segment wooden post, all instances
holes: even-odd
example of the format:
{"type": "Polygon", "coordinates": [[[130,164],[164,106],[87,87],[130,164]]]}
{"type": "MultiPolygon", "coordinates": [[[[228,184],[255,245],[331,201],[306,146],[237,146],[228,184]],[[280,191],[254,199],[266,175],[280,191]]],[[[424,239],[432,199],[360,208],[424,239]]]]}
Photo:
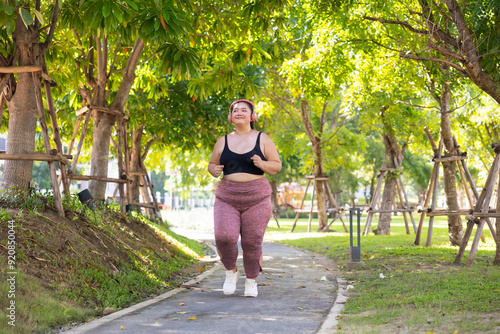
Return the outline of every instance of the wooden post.
{"type": "Polygon", "coordinates": [[[315,186],[315,182],[317,182],[318,181],[313,181],[313,190],[311,198],[311,207],[309,215],[309,219],[307,232],[310,232],[311,230],[312,217],[314,208],[314,204],[315,186]]]}
{"type": "Polygon", "coordinates": [[[335,200],[332,192],[328,182],[326,182],[328,194],[330,200],[333,204],[336,210],[337,210],[337,214],[332,220],[328,226],[328,229],[338,217],[341,221],[343,225],[344,230],[347,234],[348,230],[344,221],[343,222],[342,213],[343,209],[340,209],[339,205],[338,204],[335,200]]]}
{"type": "MultiPolygon", "coordinates": [[[[53,136],[57,151],[63,154],[63,147],[56,117],[54,105],[50,87],[50,84],[44,80],[44,84],[46,96],[47,104],[53,130],[53,136]]],[[[65,196],[70,196],[69,188],[69,184],[67,178],[66,171],[66,167],[65,162],[59,161],[59,167],[65,196]]]]}
{"type": "MultiPolygon", "coordinates": [[[[474,211],[478,211],[482,214],[487,214],[489,210],[489,207],[499,173],[500,169],[500,149],[496,151],[496,156],[487,178],[485,185],[478,200],[478,202],[474,211]]],[[[470,266],[473,264],[482,232],[486,217],[481,217],[476,232],[474,239],[472,243],[471,248],[468,259],[466,265],[470,266]]],[[[466,240],[465,244],[468,242],[466,240]]]]}
{"type": "MultiPolygon", "coordinates": [[[[42,135],[44,143],[45,150],[48,155],[50,155],[51,148],[50,139],[48,133],[41,91],[41,86],[38,73],[34,72],[32,74],[34,85],[40,124],[42,131],[42,135]]],[[[58,211],[59,215],[64,216],[64,209],[62,204],[62,200],[57,179],[55,164],[53,161],[49,161],[48,164],[50,177],[53,190],[54,194],[54,203],[58,211]]]]}
{"type": "Polygon", "coordinates": [[[371,224],[371,223],[373,216],[373,212],[371,211],[375,210],[378,203],[380,192],[381,192],[382,182],[385,177],[386,171],[381,171],[381,172],[378,178],[376,189],[373,196],[368,213],[363,233],[364,236],[368,235],[371,224]]]}
{"type": "MultiPolygon", "coordinates": [[[[128,177],[130,174],[129,168],[130,164],[130,159],[128,143],[128,121],[125,121],[122,117],[121,121],[123,122],[123,132],[124,130],[123,139],[123,152],[125,160],[125,172],[128,177]]],[[[129,180],[126,185],[126,194],[128,203],[132,203],[132,199],[131,186],[132,180],[129,180]]]]}
{"type": "MultiPolygon", "coordinates": [[[[402,174],[398,174],[398,178],[402,193],[404,198],[405,208],[410,209],[410,206],[408,198],[407,193],[405,190],[401,175],[402,174]]],[[[416,232],[416,226],[412,211],[409,212],[410,219],[411,219],[414,232],[415,234],[416,232]]],[[[398,163],[396,158],[394,158],[394,162],[397,169],[399,169],[400,168],[399,163],[398,163]]],[[[405,217],[405,222],[406,220],[406,215],[405,217]]],[[[408,234],[410,234],[409,231],[408,234]]]]}
{"type": "Polygon", "coordinates": [[[67,154],[71,154],[76,137],[78,133],[81,122],[82,118],[83,120],[83,115],[79,115],[77,120],[75,124],[72,137],[67,150],[67,154]]]}
{"type": "Polygon", "coordinates": [[[76,153],[74,157],[72,166],[71,170],[72,174],[74,174],[76,169],[76,167],[79,157],[83,144],[91,116],[91,115],[90,111],[86,116],[85,122],[81,133],[79,142],[76,153]]]}
{"type": "MultiPolygon", "coordinates": [[[[311,182],[311,179],[308,179],[308,180],[304,194],[304,195],[302,198],[301,203],[299,209],[300,210],[302,210],[309,186],[311,182]]],[[[291,232],[293,232],[295,228],[300,215],[300,213],[298,212],[296,212],[296,216],[294,222],[292,226],[291,232]]]]}
{"type": "MultiPolygon", "coordinates": [[[[396,183],[397,193],[399,197],[401,206],[402,207],[404,206],[403,197],[401,189],[399,182],[399,178],[396,183]]],[[[405,224],[406,234],[410,234],[410,231],[407,217],[405,211],[401,212],[403,213],[404,222],[405,224]]],[[[403,207],[406,208],[406,207],[407,206],[403,207]]],[[[395,211],[397,211],[396,209],[395,211]]]]}
{"type": "MultiPolygon", "coordinates": [[[[118,167],[120,179],[124,172],[123,160],[122,147],[122,124],[120,119],[118,119],[117,122],[116,133],[117,131],[117,143],[116,147],[118,162],[118,167]]],[[[120,207],[122,214],[126,214],[125,199],[124,184],[119,184],[120,203],[120,207]]]]}
{"type": "MultiPolygon", "coordinates": [[[[435,161],[436,165],[436,172],[434,176],[433,188],[432,193],[431,212],[435,211],[437,200],[438,194],[437,196],[438,188],[439,173],[440,163],[435,161]]],[[[430,216],[429,219],[429,224],[427,236],[426,246],[428,247],[431,245],[431,241],[433,228],[433,224],[434,216],[430,216]]],[[[443,140],[440,140],[439,145],[439,147],[436,154],[436,158],[440,158],[441,156],[441,152],[443,148],[444,144],[443,145],[443,140]]]]}
{"type": "MultiPolygon", "coordinates": [[[[436,180],[435,175],[439,173],[438,163],[434,161],[434,164],[426,194],[423,205],[424,208],[427,208],[430,202],[430,201],[434,187],[434,181],[436,180]]],[[[415,237],[414,245],[420,245],[420,241],[423,225],[425,219],[426,213],[425,209],[421,214],[416,234],[416,239],[415,237]]],[[[435,155],[437,150],[434,140],[426,126],[424,130],[429,138],[432,147],[435,155]]]]}

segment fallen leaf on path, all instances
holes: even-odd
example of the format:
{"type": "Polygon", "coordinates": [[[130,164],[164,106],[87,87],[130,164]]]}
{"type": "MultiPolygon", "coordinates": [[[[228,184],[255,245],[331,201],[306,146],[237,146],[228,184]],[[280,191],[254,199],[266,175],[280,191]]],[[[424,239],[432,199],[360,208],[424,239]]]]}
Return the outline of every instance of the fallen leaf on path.
{"type": "Polygon", "coordinates": [[[178,314],[185,314],[189,312],[186,311],[182,311],[184,312],[175,312],[178,314]]]}
{"type": "Polygon", "coordinates": [[[196,320],[196,317],[192,317],[190,318],[188,319],[190,320],[196,320]]]}
{"type": "Polygon", "coordinates": [[[303,310],[303,308],[302,307],[298,307],[299,310],[303,310]]]}
{"type": "Polygon", "coordinates": [[[185,305],[185,303],[181,302],[179,302],[178,307],[181,306],[185,305]]]}
{"type": "Polygon", "coordinates": [[[124,326],[120,326],[120,330],[124,330],[126,328],[124,326]]]}
{"type": "Polygon", "coordinates": [[[293,289],[306,288],[306,286],[305,286],[298,286],[293,289]]]}

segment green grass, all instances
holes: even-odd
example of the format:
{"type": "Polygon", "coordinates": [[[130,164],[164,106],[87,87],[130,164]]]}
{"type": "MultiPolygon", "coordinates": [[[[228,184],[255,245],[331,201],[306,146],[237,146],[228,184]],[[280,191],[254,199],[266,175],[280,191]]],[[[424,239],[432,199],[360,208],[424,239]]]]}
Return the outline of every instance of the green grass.
{"type": "MultiPolygon", "coordinates": [[[[361,254],[364,267],[348,271],[346,266],[350,260],[350,245],[349,234],[345,233],[340,222],[334,224],[330,227],[338,232],[330,233],[307,233],[308,219],[300,219],[295,232],[289,233],[293,219],[283,219],[279,221],[281,229],[271,220],[265,238],[311,250],[329,257],[337,261],[341,276],[354,286],[338,324],[339,328],[346,333],[428,333],[496,333],[500,332],[500,321],[497,316],[500,311],[500,267],[491,265],[495,254],[495,245],[489,231],[485,229],[486,243],[481,242],[473,266],[453,265],[458,248],[449,246],[446,218],[435,219],[431,246],[425,247],[428,221],[425,222],[420,244],[425,246],[414,246],[415,235],[410,221],[411,234],[407,236],[402,216],[392,218],[391,236],[376,236],[371,233],[367,236],[361,236],[361,254]],[[386,278],[379,278],[382,273],[386,278]]],[[[469,252],[471,239],[461,262],[466,262],[469,252]]],[[[313,220],[312,232],[317,229],[317,220],[313,220]]],[[[378,224],[375,218],[372,229],[378,224]]],[[[361,232],[365,221],[361,220],[361,232]]],[[[344,219],[348,228],[348,219],[344,219]]],[[[354,242],[356,246],[356,233],[354,242]]]]}
{"type": "MultiPolygon", "coordinates": [[[[205,264],[199,263],[198,259],[207,253],[207,246],[198,242],[176,234],[168,229],[168,223],[156,224],[143,217],[136,217],[140,222],[125,221],[107,211],[98,213],[97,223],[80,221],[78,228],[64,221],[57,222],[42,219],[43,215],[25,214],[21,217],[16,217],[16,268],[15,297],[8,298],[10,286],[7,280],[7,261],[6,252],[0,252],[0,306],[0,333],[49,333],[57,326],[64,326],[88,320],[100,315],[105,308],[110,307],[116,310],[153,297],[177,287],[188,277],[199,274],[205,264]],[[75,229],[76,240],[70,243],[70,251],[56,251],[60,245],[58,232],[71,227],[75,229]],[[11,300],[15,301],[15,328],[7,324],[8,307],[11,300]],[[94,236],[92,244],[82,238],[83,233],[94,236]],[[54,274],[50,280],[42,277],[40,270],[54,274]],[[34,250],[39,251],[38,259],[32,255],[23,255],[34,250]],[[37,226],[43,226],[45,230],[38,232],[33,229],[37,226]],[[104,246],[104,250],[96,251],[100,241],[104,246]],[[146,227],[151,226],[157,233],[146,227]],[[40,269],[41,261],[45,268],[40,269]]],[[[3,241],[0,245],[2,251],[7,249],[3,241]]],[[[6,225],[3,221],[0,232],[6,225]]]]}
{"type": "MultiPolygon", "coordinates": [[[[19,269],[16,276],[15,289],[15,296],[8,298],[9,287],[5,282],[4,276],[0,284],[0,294],[3,298],[3,302],[0,302],[1,307],[0,312],[0,318],[10,320],[15,320],[14,327],[7,324],[7,321],[2,321],[2,328],[0,328],[0,333],[32,333],[35,328],[35,332],[42,333],[57,325],[64,324],[69,321],[78,322],[95,313],[95,311],[87,307],[80,305],[65,298],[61,299],[54,291],[50,291],[41,287],[37,281],[23,274],[19,269]],[[8,319],[7,302],[15,301],[15,319],[8,319]]],[[[6,259],[0,253],[0,260],[4,264],[6,259]]]]}

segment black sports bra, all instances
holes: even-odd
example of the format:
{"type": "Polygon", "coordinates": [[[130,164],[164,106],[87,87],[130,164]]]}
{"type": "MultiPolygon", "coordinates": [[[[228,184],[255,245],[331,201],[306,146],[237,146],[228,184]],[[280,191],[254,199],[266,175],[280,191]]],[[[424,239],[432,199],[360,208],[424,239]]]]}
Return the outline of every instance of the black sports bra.
{"type": "Polygon", "coordinates": [[[260,156],[262,160],[266,160],[260,148],[260,140],[261,132],[259,132],[254,148],[250,151],[242,154],[240,154],[233,152],[229,149],[228,145],[227,134],[225,137],[225,145],[222,153],[220,157],[220,164],[224,165],[223,171],[224,175],[229,175],[235,173],[245,173],[257,175],[262,175],[265,173],[260,168],[256,167],[251,159],[252,156],[256,155],[260,156]]]}

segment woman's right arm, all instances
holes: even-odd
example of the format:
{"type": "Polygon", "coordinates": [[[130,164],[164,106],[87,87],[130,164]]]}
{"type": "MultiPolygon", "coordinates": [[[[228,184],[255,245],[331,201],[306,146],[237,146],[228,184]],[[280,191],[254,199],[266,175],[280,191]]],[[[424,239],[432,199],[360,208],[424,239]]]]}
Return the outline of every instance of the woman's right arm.
{"type": "Polygon", "coordinates": [[[224,165],[220,165],[220,156],[223,150],[224,144],[224,137],[221,137],[216,143],[214,147],[210,161],[208,165],[208,170],[210,174],[214,177],[219,177],[222,173],[224,165]]]}

